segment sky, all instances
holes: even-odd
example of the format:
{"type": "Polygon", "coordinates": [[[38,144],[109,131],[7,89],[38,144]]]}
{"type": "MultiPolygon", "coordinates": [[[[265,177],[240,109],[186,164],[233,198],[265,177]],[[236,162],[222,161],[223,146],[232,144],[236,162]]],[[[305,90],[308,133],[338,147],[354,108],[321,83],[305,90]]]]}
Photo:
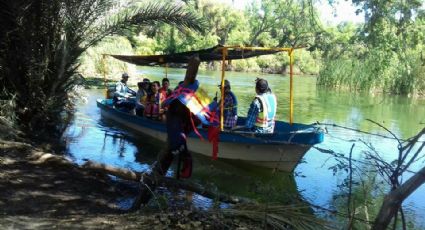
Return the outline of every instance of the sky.
{"type": "MultiPolygon", "coordinates": [[[[356,15],[355,12],[356,8],[351,4],[351,1],[342,0],[336,1],[339,3],[334,5],[335,10],[330,6],[327,0],[320,0],[315,4],[318,9],[320,13],[320,16],[323,22],[331,25],[335,25],[344,22],[354,22],[352,23],[364,22],[364,15],[356,15]]],[[[218,0],[218,1],[227,3],[233,5],[234,8],[242,9],[253,0],[218,0]]]]}
{"type": "Polygon", "coordinates": [[[362,14],[356,15],[355,10],[356,12],[356,8],[351,4],[351,1],[338,1],[338,4],[334,5],[334,7],[333,7],[329,5],[327,0],[321,0],[321,4],[317,3],[316,6],[319,10],[321,19],[325,23],[334,24],[332,25],[338,24],[342,22],[348,22],[359,23],[364,22],[364,14],[362,14]]]}

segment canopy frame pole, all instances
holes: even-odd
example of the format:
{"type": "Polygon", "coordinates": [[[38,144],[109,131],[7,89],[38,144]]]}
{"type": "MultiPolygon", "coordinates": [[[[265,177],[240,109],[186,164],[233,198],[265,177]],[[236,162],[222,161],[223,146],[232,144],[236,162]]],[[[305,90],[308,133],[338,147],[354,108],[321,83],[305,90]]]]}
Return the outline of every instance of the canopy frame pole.
{"type": "Polygon", "coordinates": [[[106,77],[106,54],[102,54],[102,58],[103,72],[104,83],[105,91],[105,98],[107,99],[109,95],[108,94],[107,80],[106,77]]]}
{"type": "Polygon", "coordinates": [[[293,123],[293,102],[294,98],[293,97],[293,67],[294,57],[293,53],[294,49],[292,47],[291,49],[288,53],[290,60],[290,105],[289,118],[289,122],[291,126],[293,123]]]}
{"type": "Polygon", "coordinates": [[[221,84],[221,92],[220,111],[220,130],[223,131],[224,129],[224,86],[225,72],[226,66],[225,68],[225,63],[227,52],[228,51],[227,47],[224,47],[222,50],[222,65],[221,84]]]}
{"type": "Polygon", "coordinates": [[[168,78],[168,63],[166,63],[165,66],[165,78],[169,79],[168,78]]]}

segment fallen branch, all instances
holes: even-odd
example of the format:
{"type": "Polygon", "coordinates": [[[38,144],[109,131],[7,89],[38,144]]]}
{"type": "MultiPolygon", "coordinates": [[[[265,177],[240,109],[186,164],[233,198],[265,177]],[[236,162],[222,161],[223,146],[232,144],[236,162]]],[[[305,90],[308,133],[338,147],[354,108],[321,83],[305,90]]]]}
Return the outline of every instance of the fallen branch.
{"type": "Polygon", "coordinates": [[[398,188],[392,191],[386,196],[385,195],[384,201],[378,214],[375,220],[374,225],[372,229],[378,230],[387,228],[391,220],[396,214],[401,206],[402,202],[416,190],[420,186],[425,183],[425,166],[422,169],[410,178],[398,188]]]}
{"type": "Polygon", "coordinates": [[[110,174],[111,175],[116,176],[125,180],[136,181],[140,181],[141,177],[142,174],[140,173],[133,172],[133,171],[104,164],[98,163],[92,161],[88,161],[81,166],[85,170],[86,169],[106,174],[110,174]]]}
{"type": "Polygon", "coordinates": [[[67,157],[57,155],[55,154],[42,152],[37,150],[32,150],[30,155],[28,156],[29,162],[29,163],[34,164],[50,164],[63,166],[74,167],[78,168],[78,165],[77,165],[66,158],[67,157]]]}
{"type": "Polygon", "coordinates": [[[188,181],[179,180],[167,177],[159,176],[151,176],[145,173],[140,173],[125,169],[88,161],[82,167],[86,169],[102,173],[113,175],[126,180],[137,181],[137,182],[142,181],[146,178],[155,182],[155,184],[170,188],[176,188],[194,192],[198,194],[206,197],[211,199],[215,199],[227,203],[249,203],[253,204],[254,202],[248,199],[240,197],[232,196],[215,192],[208,189],[199,184],[188,181]]]}
{"type": "Polygon", "coordinates": [[[164,187],[181,189],[194,192],[205,197],[218,200],[222,202],[235,204],[238,203],[254,204],[254,202],[246,198],[233,196],[212,191],[199,184],[188,181],[177,180],[173,178],[158,176],[160,175],[152,176],[143,173],[135,172],[130,170],[111,166],[90,161],[88,161],[80,167],[62,156],[55,155],[55,154],[33,151],[30,157],[31,161],[28,161],[33,164],[52,164],[64,166],[71,166],[86,170],[95,171],[101,173],[108,174],[127,180],[138,182],[143,181],[143,179],[148,179],[152,181],[157,185],[164,186],[164,187]]]}

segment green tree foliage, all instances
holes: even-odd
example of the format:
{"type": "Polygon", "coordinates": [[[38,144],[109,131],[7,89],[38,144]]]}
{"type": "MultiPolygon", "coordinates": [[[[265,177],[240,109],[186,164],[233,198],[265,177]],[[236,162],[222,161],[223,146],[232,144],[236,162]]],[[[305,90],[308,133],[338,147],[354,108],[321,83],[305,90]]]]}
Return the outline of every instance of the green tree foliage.
{"type": "Polygon", "coordinates": [[[95,76],[100,75],[99,77],[104,77],[101,75],[106,74],[108,76],[121,76],[122,72],[133,72],[128,69],[132,66],[130,64],[123,62],[116,61],[112,58],[107,58],[107,56],[104,58],[102,54],[118,53],[131,55],[133,53],[133,49],[130,41],[126,37],[122,36],[116,36],[112,37],[108,37],[100,42],[95,46],[88,49],[80,56],[79,61],[84,64],[80,66],[78,71],[85,76],[95,76]]]}
{"type": "MultiPolygon", "coordinates": [[[[359,7],[359,12],[365,13],[365,23],[354,30],[350,29],[348,34],[339,29],[336,34],[331,28],[329,34],[335,35],[322,46],[324,53],[324,67],[320,73],[319,84],[328,86],[388,92],[400,94],[423,94],[425,90],[424,86],[425,76],[421,73],[424,69],[423,63],[424,35],[424,10],[420,7],[425,3],[419,0],[409,1],[384,1],[352,0],[353,4],[359,7]],[[344,39],[348,35],[350,39],[344,39]]],[[[348,25],[342,25],[347,29],[348,25]]]]}
{"type": "Polygon", "coordinates": [[[160,1],[152,2],[145,1],[137,5],[128,5],[124,9],[120,6],[121,2],[116,3],[111,0],[64,0],[52,1],[16,0],[16,1],[0,1],[0,83],[1,87],[0,98],[5,101],[14,101],[9,109],[11,111],[9,118],[16,118],[16,124],[30,134],[46,134],[59,136],[66,124],[64,117],[72,106],[69,94],[81,79],[77,73],[78,59],[86,49],[96,44],[108,35],[118,34],[135,25],[140,26],[161,22],[176,26],[181,29],[190,28],[201,30],[202,24],[196,15],[185,9],[184,5],[160,1]]]}
{"type": "Polygon", "coordinates": [[[144,30],[140,31],[148,37],[156,38],[158,45],[153,52],[160,53],[170,53],[179,52],[196,49],[200,49],[213,46],[219,44],[235,44],[232,39],[237,40],[239,44],[244,44],[248,37],[246,26],[247,22],[243,13],[223,4],[218,4],[214,1],[210,0],[189,0],[184,2],[186,2],[187,6],[193,10],[198,12],[201,17],[207,22],[205,26],[207,29],[202,33],[197,33],[193,31],[177,31],[173,29],[168,25],[160,25],[156,27],[149,27],[144,30]]]}
{"type": "Polygon", "coordinates": [[[256,45],[279,46],[288,46],[293,47],[310,45],[314,43],[314,39],[322,32],[320,24],[317,19],[317,14],[315,9],[311,0],[287,0],[283,1],[269,0],[263,0],[260,2],[254,1],[248,9],[247,14],[249,18],[249,23],[251,30],[250,45],[256,45]]]}
{"type": "MultiPolygon", "coordinates": [[[[193,31],[178,31],[167,25],[150,26],[138,31],[134,31],[133,36],[129,38],[130,42],[136,44],[137,54],[172,53],[205,48],[219,44],[230,45],[279,47],[286,46],[311,46],[319,35],[321,30],[317,20],[316,14],[311,0],[289,1],[273,1],[269,0],[255,1],[244,10],[235,9],[229,5],[210,0],[185,0],[187,6],[201,15],[207,23],[204,33],[197,33],[193,31]],[[155,39],[151,46],[147,46],[146,39],[155,39]]],[[[280,73],[286,70],[289,62],[287,54],[280,54],[269,57],[261,57],[250,60],[233,61],[228,69],[239,71],[262,71],[274,73],[280,73]]],[[[317,73],[319,65],[309,52],[301,52],[304,61],[300,62],[300,58],[295,59],[298,69],[306,73],[317,73]]],[[[219,69],[221,64],[212,62],[206,65],[209,69],[219,69]]]]}

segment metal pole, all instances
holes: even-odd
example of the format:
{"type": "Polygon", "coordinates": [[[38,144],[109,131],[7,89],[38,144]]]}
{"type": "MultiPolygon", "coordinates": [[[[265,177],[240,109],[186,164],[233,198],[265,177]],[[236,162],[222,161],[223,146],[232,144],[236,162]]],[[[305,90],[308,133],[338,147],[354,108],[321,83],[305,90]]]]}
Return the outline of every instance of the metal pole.
{"type": "Polygon", "coordinates": [[[220,112],[220,130],[223,131],[224,129],[224,87],[225,69],[225,62],[227,53],[227,49],[226,47],[222,49],[222,68],[221,85],[221,95],[220,112]]]}
{"type": "Polygon", "coordinates": [[[102,57],[103,71],[104,84],[105,88],[105,98],[107,99],[109,98],[108,91],[106,76],[106,64],[105,60],[106,56],[105,54],[102,54],[102,57]]]}
{"type": "Polygon", "coordinates": [[[293,60],[293,49],[291,49],[288,54],[289,54],[290,60],[290,116],[289,121],[292,126],[293,120],[293,60]]]}

